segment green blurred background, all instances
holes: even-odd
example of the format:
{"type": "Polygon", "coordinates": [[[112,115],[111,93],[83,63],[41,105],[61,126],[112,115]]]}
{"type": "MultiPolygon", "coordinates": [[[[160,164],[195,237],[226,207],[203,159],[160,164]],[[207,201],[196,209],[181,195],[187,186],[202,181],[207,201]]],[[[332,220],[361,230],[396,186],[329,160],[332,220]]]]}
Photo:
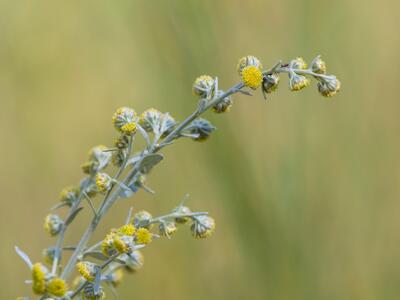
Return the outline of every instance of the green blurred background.
{"type": "MultiPolygon", "coordinates": [[[[151,106],[170,113],[180,121],[193,110],[197,102],[191,94],[191,84],[196,76],[205,73],[219,76],[221,86],[226,89],[238,81],[235,68],[238,57],[249,54],[258,56],[266,66],[301,55],[308,61],[320,53],[328,63],[328,71],[337,75],[342,82],[342,92],[332,100],[320,97],[314,86],[299,93],[288,92],[284,77],[278,91],[266,103],[258,92],[254,97],[236,96],[234,106],[228,115],[206,115],[219,129],[206,144],[184,140],[165,150],[166,160],[152,172],[148,184],[158,192],[153,196],[140,192],[136,198],[123,202],[104,220],[96,238],[100,238],[108,229],[121,223],[131,205],[137,210],[145,208],[157,216],[174,207],[187,192],[191,194],[188,204],[193,210],[208,210],[217,219],[217,231],[209,240],[193,240],[185,227],[171,240],[158,240],[144,251],[146,262],[141,272],[126,278],[120,288],[121,299],[341,299],[398,299],[400,292],[400,218],[399,117],[400,105],[395,96],[399,79],[398,57],[400,50],[398,1],[325,0],[241,1],[236,0],[116,1],[8,1],[0,0],[0,121],[1,151],[0,184],[2,196],[0,204],[1,235],[0,260],[0,299],[9,299],[28,294],[30,289],[22,282],[30,276],[27,268],[14,252],[13,245],[19,245],[35,261],[40,260],[42,248],[55,242],[42,231],[43,218],[58,200],[59,191],[66,185],[76,184],[81,178],[80,166],[91,146],[99,144],[111,145],[116,134],[111,124],[111,115],[118,106],[129,105],[139,112],[151,106]]],[[[88,222],[90,211],[86,209],[67,236],[69,245],[76,241],[88,222]]]]}

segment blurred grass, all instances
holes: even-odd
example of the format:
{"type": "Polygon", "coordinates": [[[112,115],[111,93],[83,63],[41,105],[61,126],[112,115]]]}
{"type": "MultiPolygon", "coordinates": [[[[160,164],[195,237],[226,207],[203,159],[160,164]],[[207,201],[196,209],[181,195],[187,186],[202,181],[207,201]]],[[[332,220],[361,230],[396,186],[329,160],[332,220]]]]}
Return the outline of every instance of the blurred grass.
{"type": "MultiPolygon", "coordinates": [[[[330,71],[341,79],[344,91],[332,100],[321,99],[313,87],[298,94],[288,92],[283,81],[279,91],[265,104],[259,94],[252,98],[237,95],[232,111],[226,115],[207,115],[219,129],[208,143],[200,144],[182,141],[166,150],[167,158],[149,179],[149,185],[157,191],[155,198],[143,193],[113,210],[103,224],[98,239],[109,228],[120,223],[130,205],[160,214],[170,209],[189,191],[193,209],[210,211],[218,223],[216,234],[210,240],[194,241],[186,230],[181,230],[172,241],[158,241],[145,251],[146,263],[142,272],[125,280],[120,289],[121,298],[164,299],[397,299],[400,291],[399,218],[400,171],[398,165],[399,104],[395,96],[399,74],[397,64],[400,42],[398,32],[397,1],[278,1],[138,1],[34,2],[26,1],[0,1],[0,134],[2,140],[0,178],[2,197],[0,204],[0,219],[2,223],[0,299],[8,299],[29,293],[23,281],[30,273],[12,251],[15,243],[26,250],[34,260],[39,260],[41,249],[53,242],[41,230],[43,218],[63,186],[78,182],[81,175],[79,167],[91,145],[112,143],[115,133],[110,123],[110,115],[120,105],[129,105],[140,111],[149,107],[156,107],[182,120],[196,104],[191,94],[191,83],[198,74],[207,73],[219,76],[222,86],[227,88],[238,80],[235,70],[237,58],[247,54],[257,55],[267,65],[301,55],[308,60],[322,53],[330,71]]],[[[82,216],[67,238],[72,243],[87,224],[82,216]]]]}

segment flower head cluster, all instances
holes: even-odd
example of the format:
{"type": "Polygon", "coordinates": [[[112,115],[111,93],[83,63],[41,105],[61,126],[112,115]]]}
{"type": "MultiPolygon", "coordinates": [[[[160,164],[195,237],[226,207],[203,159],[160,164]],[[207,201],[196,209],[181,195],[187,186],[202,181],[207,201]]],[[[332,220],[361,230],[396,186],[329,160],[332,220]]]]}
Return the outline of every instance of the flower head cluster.
{"type": "Polygon", "coordinates": [[[62,279],[57,277],[53,277],[45,267],[41,263],[37,263],[32,266],[32,286],[33,292],[37,295],[46,295],[59,297],[63,297],[66,293],[68,289],[66,282],[62,279]]]}
{"type": "Polygon", "coordinates": [[[137,115],[134,109],[127,107],[118,108],[112,117],[112,123],[118,133],[111,147],[100,145],[92,148],[89,152],[88,159],[81,167],[86,176],[75,186],[67,187],[60,192],[60,202],[52,209],[57,209],[63,207],[69,209],[64,221],[56,214],[50,214],[45,218],[44,227],[51,236],[57,237],[57,241],[43,250],[42,257],[47,266],[41,263],[32,263],[27,255],[16,247],[17,252],[30,268],[32,279],[27,282],[32,284],[32,291],[42,299],[69,300],[75,298],[86,300],[98,300],[106,297],[102,287],[106,284],[112,289],[120,284],[125,270],[130,273],[135,272],[143,266],[144,258],[141,251],[160,237],[170,238],[184,225],[195,239],[202,239],[211,236],[215,230],[215,220],[205,212],[194,212],[187,206],[182,203],[164,215],[156,217],[144,210],[139,211],[132,216],[130,211],[122,226],[111,230],[97,243],[89,245],[92,234],[111,207],[124,198],[130,198],[140,189],[151,193],[155,192],[147,186],[147,179],[151,172],[164,158],[161,150],[181,138],[189,138],[195,141],[207,141],[216,128],[212,123],[201,116],[209,109],[219,114],[229,112],[233,103],[232,96],[239,93],[250,96],[258,87],[265,97],[278,89],[281,74],[288,74],[289,90],[300,91],[311,84],[311,79],[316,79],[318,92],[325,97],[335,96],[339,91],[342,83],[333,75],[328,75],[326,63],[318,56],[308,65],[303,58],[298,57],[285,64],[279,63],[264,71],[261,62],[257,57],[248,55],[241,58],[236,66],[241,81],[227,90],[219,88],[219,78],[206,75],[199,76],[194,82],[192,88],[198,102],[196,109],[185,119],[181,122],[176,121],[169,113],[150,108],[137,115]],[[93,215],[89,226],[77,245],[66,247],[63,242],[66,231],[86,204],[93,215]],[[71,284],[66,283],[74,268],[81,275],[71,284]],[[145,143],[144,149],[137,151],[134,143],[140,136],[145,143]],[[65,266],[61,265],[65,250],[73,250],[65,266]],[[117,169],[113,175],[108,169],[111,162],[117,169]]]}
{"type": "Polygon", "coordinates": [[[327,67],[325,62],[321,58],[321,56],[317,56],[317,57],[313,59],[309,67],[307,65],[303,58],[297,58],[293,60],[286,66],[280,68],[281,72],[287,72],[289,75],[289,86],[290,90],[294,91],[298,91],[310,85],[312,81],[306,76],[313,77],[317,80],[317,86],[319,93],[323,96],[327,97],[331,97],[337,94],[340,90],[341,85],[339,80],[333,75],[326,75],[327,67]]]}

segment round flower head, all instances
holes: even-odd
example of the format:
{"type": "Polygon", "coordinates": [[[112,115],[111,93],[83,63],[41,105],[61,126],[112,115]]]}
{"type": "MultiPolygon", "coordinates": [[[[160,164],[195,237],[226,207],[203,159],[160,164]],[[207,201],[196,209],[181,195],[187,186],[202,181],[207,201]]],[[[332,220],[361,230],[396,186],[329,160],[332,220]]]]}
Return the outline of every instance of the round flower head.
{"type": "Polygon", "coordinates": [[[44,260],[48,265],[52,265],[55,256],[56,248],[54,247],[51,247],[43,249],[42,254],[44,260]]]}
{"type": "Polygon", "coordinates": [[[277,89],[280,79],[279,75],[274,73],[273,74],[269,74],[264,76],[263,79],[263,84],[262,88],[264,92],[269,93],[271,93],[277,89]]]}
{"type": "Polygon", "coordinates": [[[85,300],[100,300],[105,298],[105,294],[101,286],[99,286],[97,290],[95,288],[93,283],[87,283],[83,289],[82,294],[82,299],[85,300]]]}
{"type": "Polygon", "coordinates": [[[322,60],[320,56],[317,56],[311,63],[311,70],[315,73],[322,74],[326,74],[326,63],[322,60]]]}
{"type": "Polygon", "coordinates": [[[187,130],[193,135],[195,135],[191,138],[196,141],[204,141],[208,139],[212,132],[216,129],[208,120],[201,118],[200,118],[195,120],[185,129],[187,130]]]}
{"type": "Polygon", "coordinates": [[[169,237],[169,236],[173,234],[177,231],[177,227],[175,222],[168,221],[166,222],[160,223],[159,228],[160,235],[169,237]]]}
{"type": "Polygon", "coordinates": [[[211,76],[207,75],[203,75],[198,77],[195,81],[193,85],[193,93],[198,96],[202,98],[208,98],[211,94],[214,87],[215,83],[214,79],[211,76]]]}
{"type": "Polygon", "coordinates": [[[262,68],[262,65],[259,59],[254,56],[249,55],[249,56],[242,57],[239,61],[237,65],[237,71],[240,76],[242,76],[242,71],[247,67],[252,66],[258,68],[261,72],[262,68]]]}
{"type": "Polygon", "coordinates": [[[213,232],[215,228],[215,223],[214,219],[206,215],[202,215],[194,218],[194,221],[191,227],[191,231],[193,236],[196,238],[206,238],[210,236],[213,232]]]}
{"type": "Polygon", "coordinates": [[[251,88],[252,89],[257,89],[261,84],[263,80],[263,76],[261,70],[258,68],[254,66],[249,66],[245,68],[244,68],[241,73],[241,78],[244,85],[251,88]]]}
{"type": "Polygon", "coordinates": [[[55,236],[59,234],[62,229],[64,225],[64,221],[57,215],[54,214],[50,214],[46,216],[44,226],[45,229],[51,236],[55,236]]]}
{"type": "Polygon", "coordinates": [[[110,176],[108,174],[104,173],[97,173],[96,176],[96,185],[99,192],[106,192],[110,190],[112,185],[112,180],[110,176]]]}
{"type": "Polygon", "coordinates": [[[58,297],[63,297],[66,293],[68,289],[67,286],[66,282],[62,279],[57,277],[52,279],[48,282],[47,289],[47,291],[51,294],[58,297]]]}
{"type": "Polygon", "coordinates": [[[79,193],[79,189],[76,187],[70,186],[63,189],[60,194],[60,201],[65,203],[69,206],[70,206],[78,199],[79,193]]]}
{"type": "MultiPolygon", "coordinates": [[[[220,102],[212,108],[214,112],[218,113],[222,113],[227,112],[229,111],[232,105],[232,101],[230,96],[227,96],[220,102]]],[[[217,97],[221,96],[224,92],[223,90],[218,90],[217,95],[217,97]]]]}
{"type": "Polygon", "coordinates": [[[298,91],[310,85],[310,80],[304,76],[303,75],[299,75],[293,72],[292,72],[290,73],[289,74],[289,87],[291,91],[298,91]]]}
{"type": "Polygon", "coordinates": [[[113,238],[113,241],[115,249],[120,253],[130,253],[132,249],[132,245],[133,239],[131,236],[124,235],[120,235],[116,234],[113,238]]]}
{"type": "Polygon", "coordinates": [[[101,248],[103,255],[107,257],[110,257],[116,254],[117,253],[117,249],[115,247],[114,243],[114,239],[115,233],[112,232],[112,233],[107,234],[103,241],[102,240],[101,248]]]}
{"type": "Polygon", "coordinates": [[[80,275],[88,281],[94,281],[98,267],[96,264],[86,261],[81,261],[83,262],[78,262],[76,265],[77,270],[80,275]]]}
{"type": "Polygon", "coordinates": [[[182,216],[175,218],[175,221],[180,224],[184,224],[190,221],[191,219],[191,217],[185,216],[191,213],[191,210],[186,206],[181,205],[175,208],[174,208],[172,212],[179,215],[183,215],[182,216]]]}
{"type": "Polygon", "coordinates": [[[46,291],[46,278],[48,271],[41,263],[37,263],[32,266],[32,278],[33,282],[32,287],[33,292],[37,295],[41,295],[45,293],[46,291]]]}
{"type": "Polygon", "coordinates": [[[296,59],[292,60],[289,64],[291,68],[298,69],[307,69],[307,64],[302,57],[297,57],[296,59]]]}
{"type": "Polygon", "coordinates": [[[161,112],[153,108],[151,108],[146,110],[140,115],[139,119],[139,123],[141,127],[145,130],[149,132],[153,130],[154,130],[154,128],[158,127],[160,120],[161,116],[161,112]]]}
{"type": "Polygon", "coordinates": [[[164,137],[172,131],[176,124],[176,122],[174,118],[168,113],[164,113],[166,114],[162,114],[160,122],[159,131],[159,133],[164,137]]]}
{"type": "Polygon", "coordinates": [[[317,86],[319,91],[323,96],[327,97],[331,97],[337,94],[340,90],[341,84],[339,80],[334,76],[330,76],[327,78],[325,78],[319,82],[318,82],[317,86]]]}
{"type": "Polygon", "coordinates": [[[133,236],[136,230],[136,229],[133,224],[128,224],[124,225],[117,230],[117,233],[120,234],[129,236],[133,236]]]}
{"type": "Polygon", "coordinates": [[[152,219],[152,215],[148,212],[143,210],[135,214],[133,219],[133,223],[136,228],[143,227],[149,229],[151,229],[152,225],[150,223],[152,219]]]}
{"type": "Polygon", "coordinates": [[[144,228],[139,228],[136,232],[135,236],[135,240],[137,244],[148,244],[152,241],[153,235],[152,237],[152,233],[150,233],[148,229],[144,228]]]}
{"type": "Polygon", "coordinates": [[[122,107],[118,109],[117,110],[112,117],[112,121],[116,129],[123,133],[128,134],[134,133],[136,130],[136,125],[135,121],[137,117],[137,116],[136,112],[132,109],[127,107],[122,107]]]}
{"type": "Polygon", "coordinates": [[[125,262],[125,270],[127,270],[129,272],[133,272],[137,271],[142,267],[144,263],[144,259],[143,254],[138,250],[132,251],[133,252],[128,255],[126,254],[121,255],[120,258],[121,260],[125,262]]]}

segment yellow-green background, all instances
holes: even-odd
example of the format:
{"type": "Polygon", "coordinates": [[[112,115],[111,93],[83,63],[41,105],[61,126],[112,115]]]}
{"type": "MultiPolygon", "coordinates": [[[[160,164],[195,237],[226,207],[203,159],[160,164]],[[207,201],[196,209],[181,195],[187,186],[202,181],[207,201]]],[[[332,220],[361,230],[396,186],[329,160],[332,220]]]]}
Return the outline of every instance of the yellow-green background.
{"type": "MultiPolygon", "coordinates": [[[[55,242],[42,231],[42,223],[49,207],[58,202],[58,194],[63,186],[77,183],[81,177],[80,167],[90,146],[100,144],[111,145],[116,134],[111,124],[111,115],[118,106],[129,105],[139,112],[151,106],[170,113],[180,121],[194,109],[196,101],[191,94],[191,83],[197,75],[208,73],[219,77],[221,86],[226,89],[238,81],[235,68],[238,57],[248,54],[256,55],[267,66],[299,56],[309,60],[321,53],[328,64],[328,71],[337,75],[342,82],[342,93],[333,99],[321,98],[313,86],[299,93],[288,92],[286,77],[267,103],[257,91],[254,97],[236,96],[232,111],[225,115],[206,115],[219,128],[207,143],[180,141],[165,151],[167,159],[152,172],[148,184],[158,192],[154,197],[144,193],[115,207],[99,229],[97,240],[111,227],[121,224],[130,205],[137,209],[146,208],[156,215],[165,213],[179,202],[185,193],[192,194],[188,204],[194,210],[210,212],[217,219],[217,230],[209,240],[193,240],[187,228],[182,228],[172,240],[157,240],[145,250],[145,266],[140,273],[126,278],[120,289],[120,299],[269,299],[273,300],[348,299],[398,299],[400,292],[400,227],[399,104],[398,100],[400,43],[397,1],[340,0],[336,1],[313,0],[255,1],[224,0],[138,1],[55,1],[1,0],[0,5],[0,118],[1,155],[0,180],[1,196],[0,299],[9,299],[28,294],[30,289],[22,283],[31,275],[12,247],[18,245],[37,262],[42,248],[55,242]]],[[[68,245],[76,241],[89,220],[90,212],[87,208],[67,235],[68,245]]]]}

